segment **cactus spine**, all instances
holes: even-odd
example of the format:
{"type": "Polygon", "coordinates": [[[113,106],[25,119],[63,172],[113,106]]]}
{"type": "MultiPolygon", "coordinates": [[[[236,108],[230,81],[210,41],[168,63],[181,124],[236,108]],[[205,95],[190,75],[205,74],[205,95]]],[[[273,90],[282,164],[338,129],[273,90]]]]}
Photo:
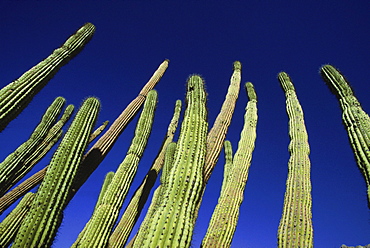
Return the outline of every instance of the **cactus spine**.
{"type": "Polygon", "coordinates": [[[244,125],[238,145],[238,148],[233,159],[231,159],[232,153],[230,145],[226,142],[225,147],[226,159],[224,179],[220,196],[212,217],[206,234],[202,243],[202,247],[230,247],[234,233],[236,229],[241,204],[243,200],[243,195],[247,179],[256,137],[257,113],[257,98],[252,84],[247,82],[245,86],[248,93],[249,101],[246,107],[246,111],[244,119],[244,125]],[[232,160],[232,165],[230,165],[231,160],[232,160]]]}
{"type": "Polygon", "coordinates": [[[156,158],[153,164],[149,170],[142,183],[136,190],[120,220],[109,239],[108,248],[115,248],[124,247],[131,232],[149,196],[150,191],[154,185],[158,174],[162,167],[167,147],[172,144],[172,141],[178,125],[178,122],[181,110],[181,100],[176,100],[175,108],[173,116],[168,127],[167,133],[159,153],[156,158]]]}
{"type": "Polygon", "coordinates": [[[142,226],[139,230],[135,241],[132,247],[189,247],[194,226],[195,211],[200,199],[200,194],[203,184],[203,172],[206,149],[206,138],[208,126],[207,122],[206,95],[202,78],[197,75],[193,75],[188,80],[186,101],[187,99],[187,106],[182,124],[179,138],[175,152],[173,166],[168,177],[166,185],[163,189],[163,193],[160,197],[160,207],[156,209],[149,221],[150,226],[146,227],[142,226]]]}
{"type": "Polygon", "coordinates": [[[367,113],[362,108],[359,102],[355,96],[348,82],[340,72],[330,65],[326,65],[321,68],[321,75],[333,93],[338,99],[342,112],[343,123],[348,133],[350,144],[354,153],[358,167],[363,175],[367,186],[367,194],[368,206],[370,209],[370,119],[367,113]]]}
{"type": "Polygon", "coordinates": [[[25,73],[19,78],[6,86],[0,90],[0,132],[8,125],[8,123],[12,120],[29,104],[32,99],[48,82],[58,71],[65,64],[81,51],[86,44],[90,41],[95,31],[94,25],[90,23],[86,23],[59,48],[54,51],[51,55],[25,73]]]}
{"type": "Polygon", "coordinates": [[[96,120],[100,105],[99,101],[95,98],[88,98],[83,104],[78,112],[66,134],[58,148],[54,154],[44,179],[37,192],[30,210],[20,228],[12,247],[47,247],[51,245],[53,239],[62,217],[62,212],[66,204],[66,199],[78,166],[79,165],[93,126],[96,120]]]}
{"type": "Polygon", "coordinates": [[[297,97],[292,81],[287,73],[283,72],[278,74],[278,78],[286,96],[286,106],[289,119],[289,135],[291,140],[289,146],[290,157],[288,165],[288,177],[286,183],[286,190],[285,194],[283,212],[278,229],[278,248],[291,247],[313,247],[313,238],[312,215],[311,211],[312,205],[311,193],[310,166],[311,168],[309,157],[310,150],[308,142],[308,137],[304,121],[303,111],[297,97]]]}
{"type": "Polygon", "coordinates": [[[136,128],[134,137],[125,158],[117,170],[103,197],[101,202],[86,227],[86,230],[80,240],[74,244],[77,247],[103,247],[107,244],[110,233],[118,217],[121,208],[136,171],[139,162],[145,149],[151,131],[157,99],[157,93],[155,90],[151,90],[148,94],[144,107],[136,128]]]}

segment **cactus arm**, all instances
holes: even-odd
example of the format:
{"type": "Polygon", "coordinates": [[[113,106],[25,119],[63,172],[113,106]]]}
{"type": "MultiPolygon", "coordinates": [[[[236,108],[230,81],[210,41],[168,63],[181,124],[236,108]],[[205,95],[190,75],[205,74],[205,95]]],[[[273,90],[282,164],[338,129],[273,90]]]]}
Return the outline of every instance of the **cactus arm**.
{"type": "Polygon", "coordinates": [[[75,247],[102,247],[106,246],[111,231],[118,217],[121,208],[136,171],[139,162],[145,149],[151,131],[157,99],[157,93],[155,90],[151,90],[148,95],[146,100],[136,128],[134,137],[125,158],[117,170],[103,197],[101,202],[87,225],[84,234],[79,241],[74,244],[75,247]]]}
{"type": "Polygon", "coordinates": [[[248,82],[245,86],[248,94],[249,100],[246,107],[243,130],[242,130],[237,150],[232,161],[232,165],[230,165],[231,155],[231,145],[226,144],[225,146],[227,162],[225,166],[225,170],[224,179],[220,196],[212,217],[206,234],[202,242],[202,247],[230,247],[236,228],[240,210],[240,206],[243,200],[244,189],[248,178],[248,175],[256,138],[257,112],[257,100],[253,85],[248,82]]]}
{"type": "Polygon", "coordinates": [[[89,143],[93,141],[96,137],[100,135],[103,130],[105,129],[109,122],[110,121],[105,121],[102,125],[97,128],[91,135],[89,141],[89,143]]]}
{"type": "Polygon", "coordinates": [[[172,141],[177,128],[180,114],[181,110],[181,100],[176,100],[175,108],[173,116],[168,127],[167,133],[159,153],[156,158],[153,164],[149,170],[142,183],[136,190],[120,220],[109,239],[108,246],[109,248],[113,248],[123,247],[127,241],[128,238],[149,196],[151,190],[156,180],[158,174],[162,167],[167,147],[172,141]]]}
{"type": "Polygon", "coordinates": [[[66,205],[66,199],[72,183],[73,178],[76,174],[77,168],[80,162],[93,126],[96,120],[100,106],[99,100],[95,98],[87,98],[84,102],[73,121],[67,132],[53,156],[43,181],[38,190],[30,210],[20,228],[12,247],[45,247],[50,246],[61,220],[63,210],[66,205]]]}
{"type": "Polygon", "coordinates": [[[146,84],[142,89],[139,94],[123,111],[119,116],[112,124],[109,128],[94,144],[84,157],[76,178],[79,178],[73,184],[72,190],[68,198],[69,202],[80,188],[109,152],[120,135],[139,110],[146,98],[148,93],[159,81],[162,77],[166,70],[168,66],[169,60],[164,60],[146,84]]]}
{"type": "Polygon", "coordinates": [[[13,240],[23,220],[29,209],[34,198],[34,194],[30,192],[31,193],[27,193],[19,203],[8,215],[0,224],[0,247],[8,247],[8,246],[13,240]]]}
{"type": "Polygon", "coordinates": [[[278,78],[286,96],[286,106],[289,119],[289,135],[291,140],[289,146],[290,157],[288,165],[288,177],[286,183],[286,190],[285,194],[283,212],[278,229],[278,247],[313,247],[313,238],[312,215],[311,211],[312,205],[311,192],[310,169],[311,166],[309,158],[309,154],[310,150],[308,142],[308,135],[306,130],[302,108],[299,102],[292,82],[288,74],[282,72],[278,74],[278,78]]]}
{"type": "Polygon", "coordinates": [[[203,184],[203,172],[206,149],[206,138],[208,126],[207,122],[206,95],[202,78],[196,75],[192,75],[188,80],[186,101],[187,99],[187,106],[182,124],[179,138],[174,157],[173,167],[167,179],[167,187],[163,188],[163,193],[160,197],[160,207],[156,209],[148,222],[150,224],[149,228],[140,228],[134,243],[132,247],[189,247],[194,225],[195,211],[200,198],[200,194],[203,184]]]}
{"type": "Polygon", "coordinates": [[[113,171],[111,171],[106,174],[102,187],[99,195],[98,198],[96,205],[94,209],[95,210],[101,205],[104,195],[107,191],[108,187],[112,181],[115,174],[113,171]]]}
{"type": "Polygon", "coordinates": [[[92,37],[95,31],[94,24],[88,23],[83,26],[73,35],[59,48],[54,51],[51,55],[25,73],[19,78],[2,89],[0,91],[0,132],[8,125],[8,123],[12,120],[28,105],[33,98],[48,82],[58,71],[63,65],[67,64],[67,62],[80,52],[92,37]]]}
{"type": "Polygon", "coordinates": [[[47,135],[51,127],[55,122],[65,102],[65,99],[61,97],[57,97],[53,102],[48,108],[42,118],[40,122],[35,129],[28,140],[18,147],[14,152],[7,156],[4,161],[0,163],[0,195],[3,195],[12,185],[13,180],[31,169],[26,165],[22,162],[27,160],[35,151],[47,135]]]}
{"type": "Polygon", "coordinates": [[[348,82],[340,72],[331,65],[326,65],[321,68],[321,75],[324,80],[338,100],[342,111],[342,116],[343,122],[348,134],[351,147],[354,153],[357,164],[365,180],[367,188],[367,194],[368,206],[370,209],[370,118],[366,112],[362,108],[358,100],[355,96],[348,82]]]}

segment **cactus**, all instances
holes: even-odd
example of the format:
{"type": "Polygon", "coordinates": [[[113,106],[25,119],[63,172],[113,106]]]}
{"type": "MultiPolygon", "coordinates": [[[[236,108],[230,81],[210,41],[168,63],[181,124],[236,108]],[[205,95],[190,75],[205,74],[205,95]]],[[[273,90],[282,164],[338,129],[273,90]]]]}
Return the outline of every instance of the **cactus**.
{"type": "Polygon", "coordinates": [[[367,196],[368,206],[370,209],[370,119],[367,113],[362,108],[358,100],[355,96],[348,82],[340,72],[330,65],[326,65],[321,68],[321,75],[324,80],[338,100],[342,111],[342,115],[343,123],[348,133],[350,144],[354,153],[357,164],[365,180],[367,188],[367,196]]]}
{"type": "Polygon", "coordinates": [[[0,195],[3,195],[10,187],[15,184],[12,182],[19,180],[21,176],[22,176],[31,169],[29,164],[27,164],[27,160],[34,154],[37,154],[37,149],[41,144],[47,135],[50,129],[55,122],[65,102],[65,99],[61,97],[57,97],[53,102],[48,108],[42,118],[42,119],[33,132],[29,139],[20,146],[12,153],[2,162],[0,164],[0,195]]]}
{"type": "Polygon", "coordinates": [[[164,161],[165,153],[167,148],[171,143],[174,135],[176,131],[181,110],[181,100],[177,100],[175,106],[174,113],[169,125],[166,136],[163,143],[159,153],[156,158],[144,179],[140,186],[138,187],[130,201],[119,222],[109,239],[108,247],[113,248],[123,247],[127,241],[128,238],[149,196],[150,191],[154,185],[158,174],[162,167],[164,161]]]}
{"type": "Polygon", "coordinates": [[[77,168],[81,161],[84,150],[85,149],[93,126],[96,120],[100,105],[99,101],[95,98],[87,98],[81,107],[67,132],[53,156],[44,179],[37,192],[30,210],[22,224],[14,242],[12,247],[46,247],[50,246],[54,238],[57,229],[61,221],[63,209],[66,205],[66,199],[72,183],[73,178],[76,174],[77,168]]]}
{"type": "Polygon", "coordinates": [[[83,48],[91,39],[95,31],[94,25],[90,23],[86,23],[59,48],[55,50],[52,54],[25,73],[20,77],[0,90],[0,132],[8,125],[8,123],[12,120],[30,103],[33,98],[48,82],[58,71],[59,69],[80,52],[83,48]]]}
{"type": "Polygon", "coordinates": [[[203,80],[200,76],[192,75],[188,80],[186,101],[187,99],[187,106],[182,124],[179,138],[175,152],[173,166],[167,179],[166,187],[163,187],[160,197],[160,207],[156,208],[149,221],[150,225],[146,227],[142,225],[139,230],[136,238],[133,247],[189,247],[194,227],[195,211],[199,201],[203,183],[203,173],[206,148],[206,138],[208,126],[207,122],[206,97],[203,80]]]}
{"type": "Polygon", "coordinates": [[[8,215],[0,224],[0,247],[7,247],[11,243],[15,236],[21,224],[31,205],[34,198],[34,193],[29,192],[31,193],[27,193],[19,203],[8,215]]]}
{"type": "Polygon", "coordinates": [[[286,107],[289,120],[289,135],[291,140],[289,146],[290,157],[288,165],[288,177],[286,183],[286,190],[285,194],[283,212],[278,229],[278,247],[313,247],[313,238],[312,215],[311,211],[312,205],[311,193],[310,166],[311,168],[309,157],[310,150],[308,142],[308,137],[304,121],[303,111],[297,97],[292,81],[287,73],[283,72],[278,74],[278,78],[286,96],[286,107]]]}
{"type": "Polygon", "coordinates": [[[148,92],[154,88],[154,87],[159,81],[168,67],[169,60],[165,60],[154,73],[147,83],[144,86],[137,97],[127,106],[116,120],[112,124],[109,128],[95,143],[84,156],[83,161],[81,165],[77,174],[77,180],[73,183],[72,190],[67,200],[70,201],[79,189],[84,183],[101,162],[113,146],[116,141],[120,135],[124,130],[128,124],[134,117],[137,113],[144,102],[147,96],[148,92]]]}
{"type": "Polygon", "coordinates": [[[257,113],[257,98],[252,83],[246,83],[245,87],[248,93],[249,101],[247,105],[244,120],[244,125],[238,145],[238,148],[233,159],[230,158],[232,153],[230,144],[226,142],[225,147],[226,159],[224,179],[220,196],[216,207],[213,214],[206,234],[202,242],[202,247],[230,247],[234,233],[236,229],[241,204],[243,200],[243,195],[247,179],[256,137],[257,113]],[[230,164],[232,159],[232,166],[230,164]]]}
{"type": "Polygon", "coordinates": [[[94,212],[82,235],[73,247],[103,247],[107,244],[110,233],[118,217],[121,208],[136,171],[139,162],[145,149],[151,130],[157,99],[157,93],[155,90],[151,90],[148,95],[146,100],[136,128],[134,137],[125,158],[117,170],[102,199],[100,204],[94,212]]]}

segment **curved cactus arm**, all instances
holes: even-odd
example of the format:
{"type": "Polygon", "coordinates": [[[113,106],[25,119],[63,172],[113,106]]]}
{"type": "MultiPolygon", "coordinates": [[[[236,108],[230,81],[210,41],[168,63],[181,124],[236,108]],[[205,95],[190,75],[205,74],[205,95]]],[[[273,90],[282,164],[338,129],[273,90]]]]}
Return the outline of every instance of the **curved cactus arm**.
{"type": "Polygon", "coordinates": [[[367,194],[368,206],[370,209],[370,118],[366,112],[362,108],[359,102],[355,96],[348,82],[340,72],[331,65],[326,65],[321,68],[321,75],[328,86],[339,101],[342,112],[343,123],[347,131],[351,147],[354,153],[357,164],[365,180],[367,188],[367,194]]]}
{"type": "Polygon", "coordinates": [[[53,156],[43,181],[38,190],[30,210],[20,228],[12,247],[47,247],[51,245],[62,218],[62,214],[67,202],[67,196],[72,184],[73,179],[76,174],[77,168],[80,163],[90,135],[98,114],[100,107],[100,103],[98,99],[92,97],[85,100],[60,144],[53,156]]]}
{"type": "Polygon", "coordinates": [[[0,224],[0,247],[8,247],[8,246],[13,240],[21,224],[31,205],[34,198],[34,193],[28,192],[19,203],[9,214],[0,224]]]}
{"type": "Polygon", "coordinates": [[[73,189],[70,194],[68,201],[70,201],[79,189],[102,161],[113,146],[116,141],[120,135],[124,130],[128,124],[134,117],[138,112],[145,100],[149,91],[159,82],[168,67],[169,60],[164,60],[149,80],[144,86],[137,97],[127,106],[119,116],[112,124],[109,128],[95,143],[90,149],[84,157],[82,163],[78,172],[77,180],[73,183],[73,189]]]}
{"type": "Polygon", "coordinates": [[[176,100],[175,108],[173,116],[168,127],[167,133],[159,153],[156,158],[144,179],[140,186],[138,187],[130,201],[120,220],[109,239],[108,243],[108,247],[113,248],[123,247],[127,241],[128,238],[149,196],[151,190],[156,180],[158,174],[162,167],[164,160],[165,154],[167,147],[171,144],[172,140],[177,128],[181,110],[181,100],[176,100]]]}
{"type": "Polygon", "coordinates": [[[96,137],[100,135],[103,130],[105,129],[109,122],[110,121],[105,121],[102,125],[97,128],[91,135],[89,141],[89,143],[93,141],[96,137]]]}
{"type": "Polygon", "coordinates": [[[208,129],[206,103],[206,94],[203,79],[197,75],[193,75],[188,80],[186,101],[187,99],[187,106],[182,124],[179,138],[175,152],[173,166],[167,179],[166,187],[163,187],[160,197],[160,207],[156,209],[148,222],[151,225],[147,228],[140,228],[134,243],[132,247],[189,247],[194,227],[195,210],[200,198],[200,194],[203,184],[203,172],[206,149],[206,137],[208,129]]]}
{"type": "Polygon", "coordinates": [[[28,105],[33,98],[48,82],[58,71],[58,70],[76,55],[79,53],[92,37],[95,31],[94,25],[90,23],[86,23],[59,48],[54,51],[51,55],[25,73],[19,78],[2,89],[0,91],[0,132],[8,125],[8,123],[12,120],[28,105]]]}
{"type": "Polygon", "coordinates": [[[135,131],[135,135],[130,146],[126,156],[116,172],[104,195],[100,204],[93,214],[87,225],[84,234],[79,241],[75,242],[74,247],[105,247],[108,242],[109,236],[118,217],[119,213],[132,181],[136,173],[138,165],[146,146],[151,131],[157,100],[157,93],[155,90],[151,90],[148,95],[146,100],[135,131]]]}
{"type": "Polygon", "coordinates": [[[302,108],[298,100],[292,81],[287,73],[282,72],[278,74],[278,78],[286,96],[286,106],[289,119],[289,135],[291,140],[289,146],[290,157],[288,165],[288,177],[286,183],[286,190],[284,200],[283,212],[278,229],[278,247],[313,247],[312,206],[311,192],[310,169],[311,166],[309,156],[310,150],[308,142],[308,135],[306,130],[302,108]]]}
{"type": "Polygon", "coordinates": [[[40,122],[35,129],[28,140],[18,147],[14,152],[7,156],[4,161],[0,163],[0,195],[3,195],[12,185],[13,180],[31,169],[24,162],[34,153],[47,135],[50,129],[55,122],[62,109],[62,108],[65,103],[65,99],[61,97],[57,97],[53,102],[48,108],[42,118],[40,122]]]}
{"type": "Polygon", "coordinates": [[[243,195],[247,180],[256,138],[257,114],[257,100],[253,85],[249,81],[245,86],[248,94],[249,100],[247,104],[244,119],[244,124],[238,144],[238,148],[232,160],[232,165],[230,165],[231,157],[232,155],[231,146],[226,143],[225,150],[227,162],[225,166],[225,170],[224,179],[220,196],[212,217],[206,234],[202,242],[202,247],[230,247],[236,228],[240,210],[240,206],[243,200],[243,195]]]}

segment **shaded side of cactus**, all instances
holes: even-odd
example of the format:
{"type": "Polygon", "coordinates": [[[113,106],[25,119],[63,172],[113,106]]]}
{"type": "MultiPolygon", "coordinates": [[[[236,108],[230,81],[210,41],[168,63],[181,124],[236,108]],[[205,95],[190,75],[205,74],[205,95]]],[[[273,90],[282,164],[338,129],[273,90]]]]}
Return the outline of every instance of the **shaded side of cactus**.
{"type": "Polygon", "coordinates": [[[71,188],[72,182],[82,158],[83,153],[85,149],[91,132],[97,118],[100,107],[100,103],[98,99],[92,97],[85,100],[60,144],[53,156],[43,181],[38,190],[30,210],[22,224],[14,242],[12,247],[46,247],[50,246],[61,221],[63,210],[66,206],[68,193],[71,188]]]}
{"type": "Polygon", "coordinates": [[[238,145],[238,148],[233,159],[231,158],[232,154],[231,147],[227,141],[225,145],[226,160],[224,178],[221,193],[219,199],[213,214],[206,234],[202,242],[202,247],[230,247],[236,228],[240,210],[240,206],[243,200],[243,195],[247,180],[256,138],[257,114],[257,98],[252,84],[248,82],[245,86],[248,94],[249,100],[247,104],[244,120],[244,124],[238,145]]]}
{"type": "Polygon", "coordinates": [[[78,172],[76,179],[77,179],[73,184],[72,190],[68,200],[69,201],[71,200],[78,190],[102,161],[111,149],[116,141],[120,135],[124,130],[128,124],[134,117],[138,112],[145,100],[149,91],[153,89],[155,85],[159,82],[168,67],[169,60],[165,60],[154,73],[147,83],[144,86],[137,97],[127,106],[119,116],[112,124],[109,128],[95,143],[84,156],[83,161],[78,172]]]}
{"type": "Polygon", "coordinates": [[[355,96],[348,82],[340,72],[331,65],[326,65],[321,68],[321,75],[324,80],[338,100],[342,111],[342,115],[343,123],[348,133],[350,144],[354,153],[357,164],[365,180],[367,188],[367,194],[368,206],[370,209],[370,119],[367,113],[362,108],[358,100],[355,96]]]}
{"type": "Polygon", "coordinates": [[[52,54],[25,73],[19,78],[6,86],[0,90],[0,132],[8,125],[8,123],[12,120],[28,105],[33,98],[48,82],[58,71],[58,70],[82,50],[85,45],[90,41],[95,31],[95,26],[90,23],[86,23],[74,34],[70,37],[67,40],[61,47],[55,50],[52,54]]]}
{"type": "Polygon", "coordinates": [[[61,97],[57,97],[53,102],[48,108],[42,118],[40,122],[35,129],[28,140],[18,147],[14,152],[7,156],[4,161],[0,163],[0,195],[2,195],[13,185],[13,181],[21,175],[23,175],[31,169],[27,165],[27,163],[23,163],[33,154],[37,153],[37,149],[47,135],[50,129],[55,122],[62,109],[62,108],[65,103],[65,99],[61,97]]]}
{"type": "Polygon", "coordinates": [[[171,144],[172,140],[177,128],[180,114],[181,110],[181,100],[176,100],[175,108],[173,116],[168,127],[167,133],[159,152],[156,158],[144,179],[140,186],[136,190],[120,220],[109,239],[108,247],[113,248],[123,247],[127,241],[128,238],[133,228],[136,223],[143,208],[149,196],[151,190],[156,180],[158,174],[162,167],[164,160],[165,154],[167,147],[171,144]]]}
{"type": "Polygon", "coordinates": [[[0,224],[0,247],[8,247],[8,246],[13,240],[25,216],[30,208],[31,205],[34,198],[34,193],[29,192],[31,193],[27,193],[19,203],[7,216],[0,224]]]}
{"type": "Polygon", "coordinates": [[[134,137],[125,158],[118,168],[99,205],[93,214],[87,225],[83,235],[78,242],[74,244],[74,247],[105,247],[108,242],[108,239],[114,225],[118,218],[119,212],[136,173],[138,165],[146,146],[151,131],[157,100],[157,93],[155,90],[151,90],[148,94],[144,107],[137,124],[134,137]]]}
{"type": "Polygon", "coordinates": [[[290,158],[288,164],[288,175],[286,183],[286,189],[284,201],[283,211],[278,230],[278,247],[313,247],[312,205],[311,191],[310,170],[311,165],[309,157],[310,149],[308,141],[308,135],[306,130],[302,108],[298,100],[292,81],[287,73],[282,72],[278,74],[278,78],[286,96],[286,105],[289,122],[289,135],[291,140],[289,146],[290,158]]]}
{"type": "Polygon", "coordinates": [[[175,153],[174,158],[173,166],[166,180],[166,186],[161,191],[159,208],[155,209],[155,211],[148,222],[149,226],[141,226],[134,243],[132,247],[189,247],[194,227],[194,221],[196,208],[200,200],[201,192],[203,185],[203,173],[206,149],[206,138],[208,130],[206,103],[206,94],[203,79],[197,75],[193,75],[188,80],[186,100],[187,104],[175,153]]]}

